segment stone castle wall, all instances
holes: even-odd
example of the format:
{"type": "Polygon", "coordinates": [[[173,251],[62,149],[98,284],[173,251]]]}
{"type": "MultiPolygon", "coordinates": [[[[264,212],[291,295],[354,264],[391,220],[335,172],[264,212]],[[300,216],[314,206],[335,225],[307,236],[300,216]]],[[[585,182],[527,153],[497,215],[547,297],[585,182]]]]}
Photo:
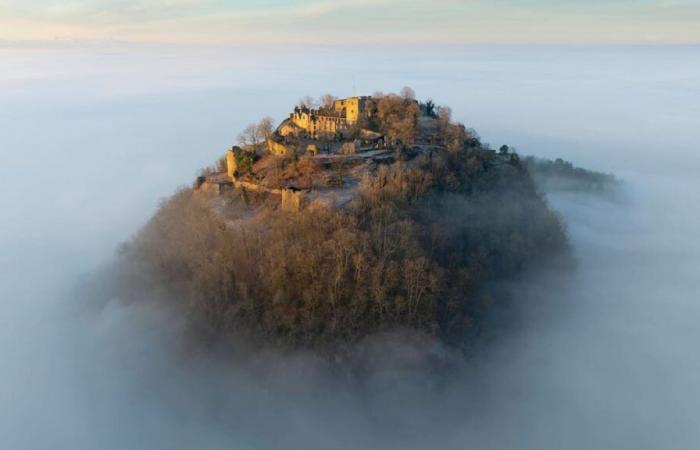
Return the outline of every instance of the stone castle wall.
{"type": "Polygon", "coordinates": [[[228,177],[232,180],[235,178],[235,174],[237,170],[237,165],[233,149],[229,149],[226,154],[227,173],[228,177]]]}
{"type": "Polygon", "coordinates": [[[234,181],[233,184],[236,189],[243,189],[255,192],[267,193],[281,196],[281,208],[286,211],[295,212],[301,211],[306,204],[306,192],[297,189],[281,188],[269,188],[255,183],[244,181],[234,181]]]}
{"type": "Polygon", "coordinates": [[[333,134],[345,131],[358,122],[360,118],[369,116],[372,106],[372,101],[371,97],[351,97],[346,99],[340,99],[335,101],[330,111],[322,109],[298,109],[290,115],[290,119],[294,124],[303,129],[313,136],[317,136],[323,133],[333,134]]]}
{"type": "Polygon", "coordinates": [[[312,136],[317,136],[324,133],[333,134],[347,130],[353,124],[344,117],[324,115],[323,113],[315,111],[305,112],[307,111],[299,111],[291,114],[290,117],[294,124],[303,129],[312,136]]]}
{"type": "Polygon", "coordinates": [[[279,196],[281,201],[280,205],[283,210],[291,212],[296,212],[300,211],[306,206],[307,200],[307,192],[298,189],[286,188],[269,188],[252,182],[237,180],[230,181],[217,178],[200,180],[197,184],[194,190],[195,194],[210,194],[219,195],[229,190],[234,189],[246,190],[254,192],[265,193],[279,196]]]}

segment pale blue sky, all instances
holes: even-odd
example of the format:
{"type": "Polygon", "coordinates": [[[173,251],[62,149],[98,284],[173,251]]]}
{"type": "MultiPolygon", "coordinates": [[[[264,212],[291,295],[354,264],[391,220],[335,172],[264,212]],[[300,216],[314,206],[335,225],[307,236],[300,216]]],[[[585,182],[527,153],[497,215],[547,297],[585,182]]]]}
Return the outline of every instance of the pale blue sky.
{"type": "Polygon", "coordinates": [[[231,44],[240,43],[284,43],[317,42],[333,44],[351,42],[378,43],[700,43],[700,0],[429,0],[263,0],[254,2],[235,0],[0,0],[0,41],[109,40],[144,42],[231,44]]]}

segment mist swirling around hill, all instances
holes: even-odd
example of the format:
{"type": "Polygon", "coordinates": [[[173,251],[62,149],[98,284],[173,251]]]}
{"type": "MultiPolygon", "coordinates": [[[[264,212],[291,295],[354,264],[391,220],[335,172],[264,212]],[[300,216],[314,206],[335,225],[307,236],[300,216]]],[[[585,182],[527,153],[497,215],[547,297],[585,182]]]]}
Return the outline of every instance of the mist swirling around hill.
{"type": "Polygon", "coordinates": [[[251,161],[229,178],[212,167],[192,188],[183,188],[163,203],[159,211],[121,253],[123,264],[139,270],[124,270],[125,286],[139,286],[138,290],[120,294],[127,297],[165,298],[185,315],[199,334],[215,339],[233,334],[262,343],[325,350],[349,346],[373,334],[400,329],[417,331],[454,345],[464,345],[465,337],[481,335],[489,310],[501,299],[490,286],[494,281],[512,279],[529,267],[556,262],[568,249],[565,227],[537,189],[524,163],[513,152],[495,152],[480,142],[475,132],[451,120],[447,110],[403,96],[380,97],[371,119],[332,137],[303,133],[285,141],[293,150],[280,155],[254,142],[236,149],[235,162],[244,154],[251,161]],[[332,184],[311,183],[302,206],[290,211],[276,193],[307,183],[303,179],[334,180],[332,184]],[[373,134],[372,147],[364,148],[356,136],[373,134]],[[203,183],[220,183],[216,194],[203,191],[203,183]],[[338,153],[305,151],[311,146],[337,149],[338,153]],[[355,151],[347,152],[347,142],[354,142],[355,151]],[[272,166],[278,175],[270,176],[272,166]]]}
{"type": "MultiPolygon", "coordinates": [[[[2,85],[5,161],[3,173],[2,267],[3,305],[0,433],[7,449],[108,449],[334,448],[403,449],[447,448],[588,449],[696,449],[700,440],[697,406],[700,402],[697,354],[700,276],[700,217],[697,209],[699,161],[695,136],[700,116],[700,59],[693,47],[546,48],[530,46],[345,50],[348,57],[328,65],[338,49],[248,49],[243,54],[256,64],[240,64],[241,50],[184,49],[115,51],[37,51],[4,55],[2,85]],[[163,283],[157,291],[158,266],[129,264],[120,268],[136,272],[146,286],[121,287],[123,302],[98,303],[105,290],[93,270],[112,258],[114,243],[128,238],[155,212],[155,200],[196,176],[196,169],[217,160],[236,132],[254,117],[287,112],[298,90],[342,90],[356,67],[366,67],[358,83],[390,89],[398,73],[417,88],[454,107],[455,114],[477,128],[484,142],[515,144],[520,154],[567,160],[621,177],[621,200],[570,189],[547,192],[548,203],[564,217],[576,262],[575,270],[525,274],[514,282],[485,283],[511,291],[506,305],[517,320],[482,323],[482,333],[504,331],[460,360],[461,368],[439,377],[424,364],[444,349],[429,338],[409,339],[405,333],[379,333],[356,345],[358,363],[369,375],[357,386],[334,371],[328,374],[305,352],[252,351],[248,360],[203,348],[198,358],[181,357],[180,325],[198,323],[187,311],[189,293],[163,283]],[[86,273],[97,293],[65,291],[86,273]],[[42,75],[16,84],[13,73],[42,75]],[[50,161],[39,182],[30,173],[50,161]],[[152,302],[137,292],[155,293],[152,302]],[[185,305],[170,314],[167,305],[185,305]]],[[[215,207],[229,198],[212,196],[215,207]]]]}

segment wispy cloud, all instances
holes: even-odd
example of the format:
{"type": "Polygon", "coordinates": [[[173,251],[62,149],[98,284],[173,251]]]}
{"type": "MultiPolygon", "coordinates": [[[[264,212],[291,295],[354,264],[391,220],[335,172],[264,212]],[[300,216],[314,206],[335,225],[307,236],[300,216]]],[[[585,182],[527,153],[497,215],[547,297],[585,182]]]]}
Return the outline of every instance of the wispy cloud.
{"type": "Polygon", "coordinates": [[[357,42],[633,42],[700,42],[700,6],[696,0],[590,0],[586,2],[566,0],[434,0],[427,2],[416,0],[261,0],[253,3],[237,0],[0,0],[0,39],[50,39],[54,38],[105,39],[158,42],[226,43],[259,42],[316,42],[321,38],[324,43],[357,42]]]}

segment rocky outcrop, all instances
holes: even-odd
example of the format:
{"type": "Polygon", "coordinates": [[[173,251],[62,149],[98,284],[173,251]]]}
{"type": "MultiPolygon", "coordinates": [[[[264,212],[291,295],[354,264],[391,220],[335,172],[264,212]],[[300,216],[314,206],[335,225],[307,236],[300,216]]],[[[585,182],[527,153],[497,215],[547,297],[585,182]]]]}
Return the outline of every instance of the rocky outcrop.
{"type": "Polygon", "coordinates": [[[274,155],[283,156],[291,154],[290,149],[283,143],[279,142],[272,138],[267,140],[267,146],[269,153],[274,155]]]}

